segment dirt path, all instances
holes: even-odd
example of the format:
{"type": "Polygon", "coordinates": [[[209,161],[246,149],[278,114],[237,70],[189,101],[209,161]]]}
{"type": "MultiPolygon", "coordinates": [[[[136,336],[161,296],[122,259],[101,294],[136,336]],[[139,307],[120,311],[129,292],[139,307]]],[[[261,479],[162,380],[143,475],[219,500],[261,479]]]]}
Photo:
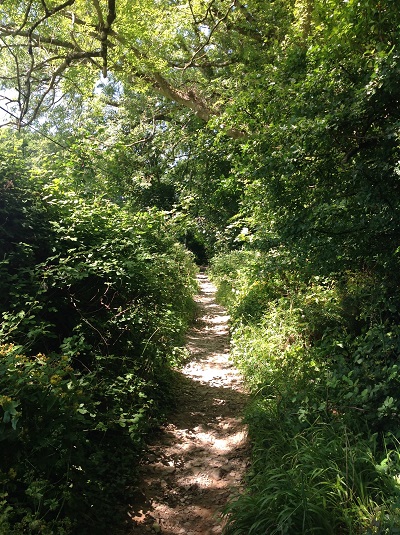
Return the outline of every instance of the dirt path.
{"type": "Polygon", "coordinates": [[[198,276],[202,291],[197,298],[201,315],[188,335],[187,346],[193,358],[180,373],[179,382],[177,412],[171,416],[170,423],[162,428],[159,435],[153,440],[142,468],[143,483],[141,490],[144,502],[131,512],[132,526],[132,535],[159,533],[166,535],[216,535],[222,532],[220,511],[230,496],[240,492],[244,473],[248,461],[246,433],[241,417],[246,400],[238,374],[229,361],[229,342],[228,317],[225,310],[215,303],[215,288],[204,274],[198,276]]]}

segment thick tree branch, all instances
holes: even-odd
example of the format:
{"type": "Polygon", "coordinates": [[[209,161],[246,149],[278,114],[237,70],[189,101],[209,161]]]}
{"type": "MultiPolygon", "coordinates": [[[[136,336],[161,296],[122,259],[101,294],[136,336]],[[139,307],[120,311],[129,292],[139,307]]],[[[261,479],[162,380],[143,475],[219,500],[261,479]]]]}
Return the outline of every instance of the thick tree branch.
{"type": "Polygon", "coordinates": [[[98,0],[92,0],[96,10],[99,22],[98,28],[100,36],[101,44],[101,55],[103,62],[103,66],[102,73],[104,78],[108,77],[107,76],[107,58],[108,36],[111,31],[111,26],[116,18],[116,11],[115,0],[108,0],[108,14],[105,20],[100,6],[98,0]]]}
{"type": "Polygon", "coordinates": [[[111,26],[115,20],[116,18],[116,5],[115,0],[108,0],[108,8],[107,23],[107,28],[111,29],[111,26]]]}
{"type": "Polygon", "coordinates": [[[159,73],[154,73],[152,77],[153,79],[152,86],[165,97],[193,110],[199,118],[207,122],[213,114],[210,108],[197,96],[192,89],[185,93],[175,88],[163,77],[159,73]]]}
{"type": "MultiPolygon", "coordinates": [[[[107,0],[107,15],[98,0],[91,0],[97,16],[98,24],[89,24],[65,8],[74,4],[76,0],[68,0],[50,9],[47,3],[43,0],[42,4],[45,15],[39,17],[28,29],[26,25],[29,17],[26,10],[22,25],[14,25],[0,20],[0,36],[13,38],[23,48],[24,37],[30,41],[30,58],[24,75],[18,67],[16,77],[19,84],[18,91],[20,95],[20,120],[31,124],[37,117],[41,107],[47,104],[58,83],[71,65],[84,61],[89,61],[107,77],[108,64],[107,57],[109,47],[122,45],[122,49],[131,52],[121,56],[120,64],[116,68],[125,73],[130,68],[128,59],[133,53],[139,66],[134,65],[135,73],[161,95],[192,111],[202,120],[207,122],[213,117],[219,116],[220,112],[204,99],[194,87],[181,90],[168,80],[167,76],[153,67],[153,61],[129,39],[115,31],[112,27],[117,15],[115,0],[107,0]],[[72,22],[72,39],[54,37],[46,31],[44,22],[53,16],[69,18],[72,22]],[[87,50],[78,38],[79,32],[74,37],[74,24],[81,26],[85,37],[90,36],[98,42],[98,48],[87,50]],[[42,50],[42,55],[34,54],[36,48],[42,50]],[[20,83],[25,78],[25,87],[20,83]],[[38,27],[43,24],[43,32],[38,27]],[[28,109],[33,106],[33,111],[28,109]]],[[[202,33],[203,41],[193,53],[189,61],[178,70],[184,71],[189,68],[203,68],[215,66],[225,66],[232,61],[222,63],[207,61],[207,54],[202,55],[206,61],[201,61],[200,57],[221,25],[227,21],[236,1],[232,0],[227,11],[217,18],[212,12],[216,0],[212,0],[207,7],[206,17],[210,31],[207,35],[202,33]]],[[[241,137],[245,134],[238,130],[226,130],[227,134],[233,137],[241,137]]],[[[196,19],[196,24],[202,22],[196,19]]]]}

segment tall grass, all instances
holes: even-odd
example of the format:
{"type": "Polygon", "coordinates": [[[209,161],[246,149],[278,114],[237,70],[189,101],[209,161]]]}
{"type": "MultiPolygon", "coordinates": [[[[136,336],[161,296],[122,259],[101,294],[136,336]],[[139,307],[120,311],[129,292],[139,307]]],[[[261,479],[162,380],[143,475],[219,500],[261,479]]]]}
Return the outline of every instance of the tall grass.
{"type": "MultiPolygon", "coordinates": [[[[400,533],[400,468],[396,428],[393,424],[397,406],[394,346],[398,343],[397,330],[381,323],[378,328],[366,311],[374,308],[369,300],[373,292],[368,291],[360,276],[349,277],[345,288],[343,279],[311,277],[300,279],[296,271],[287,268],[286,255],[267,256],[257,252],[237,251],[230,255],[214,259],[212,275],[219,288],[219,298],[229,309],[232,319],[232,352],[234,360],[243,373],[253,398],[246,415],[253,447],[252,467],[248,475],[246,492],[226,506],[226,535],[287,535],[310,534],[337,535],[378,535],[400,533]],[[381,414],[392,417],[385,424],[381,414]],[[364,324],[360,325],[361,309],[364,313],[364,324]],[[349,304],[359,313],[351,315],[349,304]],[[380,379],[372,386],[374,376],[380,379]]],[[[374,282],[368,280],[368,289],[374,282]]]]}
{"type": "Polygon", "coordinates": [[[309,534],[337,535],[342,534],[368,534],[399,533],[400,517],[398,484],[394,475],[399,466],[393,467],[393,473],[379,469],[383,463],[376,465],[376,442],[373,437],[367,440],[355,435],[339,422],[335,424],[315,422],[299,433],[291,436],[286,426],[280,426],[269,419],[263,428],[258,417],[257,427],[251,426],[254,443],[253,464],[246,493],[227,506],[225,513],[228,519],[226,535],[309,534]]]}

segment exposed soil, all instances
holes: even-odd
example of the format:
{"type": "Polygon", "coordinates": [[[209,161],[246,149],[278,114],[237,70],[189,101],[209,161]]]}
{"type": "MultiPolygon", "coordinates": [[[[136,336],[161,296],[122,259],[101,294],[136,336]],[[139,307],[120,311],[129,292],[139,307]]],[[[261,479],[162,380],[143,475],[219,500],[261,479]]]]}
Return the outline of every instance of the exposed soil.
{"type": "Polygon", "coordinates": [[[222,532],[221,510],[228,500],[241,491],[245,470],[248,463],[248,448],[245,427],[241,419],[246,398],[239,375],[229,359],[229,339],[228,316],[223,308],[215,303],[215,288],[202,273],[199,277],[201,290],[197,300],[200,310],[199,318],[187,336],[187,346],[191,354],[191,360],[179,374],[179,381],[177,410],[171,415],[170,420],[153,439],[141,469],[142,483],[141,487],[142,503],[135,505],[130,514],[132,522],[131,535],[158,533],[165,535],[215,535],[222,532]]]}

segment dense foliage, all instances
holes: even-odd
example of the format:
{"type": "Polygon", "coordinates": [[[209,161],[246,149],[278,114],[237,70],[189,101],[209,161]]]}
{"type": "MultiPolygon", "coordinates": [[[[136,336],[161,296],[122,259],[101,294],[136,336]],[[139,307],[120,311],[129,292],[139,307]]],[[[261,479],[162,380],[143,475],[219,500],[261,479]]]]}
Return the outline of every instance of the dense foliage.
{"type": "Polygon", "coordinates": [[[398,124],[399,119],[398,70],[398,15],[391,2],[330,3],[332,10],[323,9],[322,3],[304,3],[304,17],[298,17],[284,47],[274,49],[280,62],[265,68],[264,93],[245,95],[254,106],[253,116],[268,126],[243,147],[234,167],[248,180],[240,212],[242,228],[237,238],[244,244],[243,250],[214,258],[212,270],[220,288],[221,299],[231,310],[233,325],[233,349],[236,362],[243,371],[254,398],[247,417],[254,446],[254,464],[248,480],[248,493],[227,508],[228,520],[227,534],[299,533],[398,533],[400,529],[399,508],[399,359],[400,337],[398,312],[400,307],[398,248],[399,238],[398,124]]]}
{"type": "Polygon", "coordinates": [[[264,253],[239,251],[213,259],[213,273],[219,285],[220,298],[228,307],[232,315],[233,355],[236,363],[243,372],[253,397],[247,416],[253,444],[253,466],[249,476],[249,491],[227,508],[230,520],[226,533],[315,533],[397,533],[400,521],[398,476],[400,468],[398,418],[398,352],[400,333],[394,319],[384,322],[374,307],[381,299],[382,286],[379,281],[347,275],[346,282],[329,277],[314,276],[305,281],[293,267],[289,254],[282,251],[264,253]],[[350,306],[362,311],[362,317],[349,312],[350,306]]]}
{"type": "Polygon", "coordinates": [[[193,309],[191,295],[195,289],[193,264],[190,256],[176,241],[163,214],[155,210],[134,213],[101,198],[88,201],[65,189],[59,179],[39,191],[29,177],[29,170],[22,162],[18,148],[3,141],[2,153],[0,242],[2,246],[1,279],[1,299],[0,400],[2,422],[0,426],[1,494],[0,524],[2,533],[109,533],[124,518],[123,509],[129,502],[128,485],[134,490],[135,474],[146,433],[162,415],[170,393],[171,374],[167,371],[179,362],[184,333],[193,309]],[[14,150],[15,160],[4,158],[7,150],[14,150]]]}
{"type": "Polygon", "coordinates": [[[198,264],[212,258],[212,273],[232,317],[232,346],[235,360],[244,373],[253,399],[248,413],[254,456],[246,494],[227,508],[227,533],[261,535],[267,533],[399,534],[399,310],[400,189],[399,184],[399,44],[400,12],[394,0],[262,0],[158,1],[69,0],[64,3],[10,0],[0,7],[0,34],[2,102],[18,125],[33,125],[34,131],[17,136],[19,148],[4,136],[2,142],[0,216],[0,279],[4,376],[3,444],[16,444],[4,473],[3,531],[43,522],[69,531],[70,511],[78,509],[84,519],[110,472],[92,479],[92,469],[102,464],[103,442],[112,456],[117,439],[138,440],[137,415],[155,413],[160,387],[189,316],[193,269],[182,245],[194,251],[198,264]],[[54,481],[38,460],[54,457],[54,481]],[[37,442],[44,425],[49,425],[50,444],[37,442]],[[69,479],[87,498],[77,505],[69,479]],[[74,434],[83,437],[79,447],[66,448],[74,434]],[[43,407],[47,406],[59,415],[43,420],[43,407]],[[37,490],[36,480],[46,481],[46,493],[37,490]],[[20,461],[28,449],[39,458],[20,461]],[[22,382],[21,374],[39,378],[22,382]]]}

